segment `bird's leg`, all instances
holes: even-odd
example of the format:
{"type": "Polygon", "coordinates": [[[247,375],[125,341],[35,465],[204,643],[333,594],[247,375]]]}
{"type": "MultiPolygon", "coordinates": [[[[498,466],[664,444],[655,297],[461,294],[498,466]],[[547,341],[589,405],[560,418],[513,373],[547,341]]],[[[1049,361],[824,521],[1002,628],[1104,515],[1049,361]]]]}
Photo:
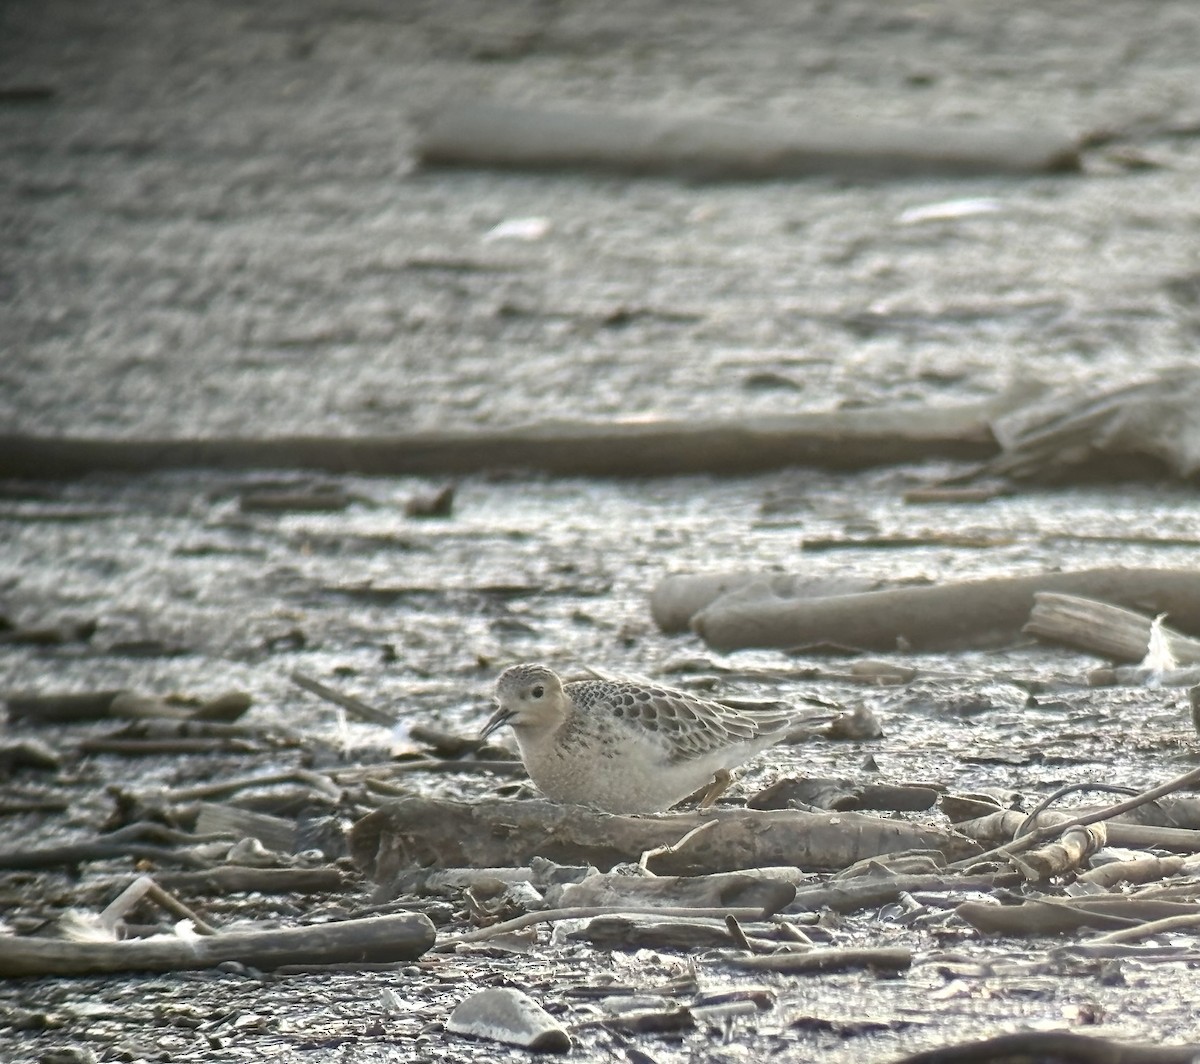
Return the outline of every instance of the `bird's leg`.
{"type": "Polygon", "coordinates": [[[699,810],[705,810],[711,807],[720,796],[728,789],[734,778],[733,773],[726,769],[719,769],[714,774],[713,779],[677,802],[672,808],[677,808],[687,806],[694,802],[699,802],[699,810]]]}
{"type": "Polygon", "coordinates": [[[733,780],[733,774],[728,770],[723,768],[717,770],[714,774],[713,780],[703,789],[699,809],[705,810],[711,807],[716,801],[729,787],[733,780]]]}

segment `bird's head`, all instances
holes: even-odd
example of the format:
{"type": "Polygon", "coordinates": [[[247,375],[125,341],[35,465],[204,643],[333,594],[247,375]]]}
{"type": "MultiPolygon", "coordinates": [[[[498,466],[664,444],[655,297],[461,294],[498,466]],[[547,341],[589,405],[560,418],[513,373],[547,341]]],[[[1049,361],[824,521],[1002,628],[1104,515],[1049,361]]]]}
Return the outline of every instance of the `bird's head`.
{"type": "Polygon", "coordinates": [[[508,668],[497,678],[494,696],[498,707],[480,732],[480,738],[485,738],[505,724],[510,724],[516,729],[553,727],[561,721],[565,713],[565,697],[561,680],[553,670],[541,664],[520,664],[508,668]]]}

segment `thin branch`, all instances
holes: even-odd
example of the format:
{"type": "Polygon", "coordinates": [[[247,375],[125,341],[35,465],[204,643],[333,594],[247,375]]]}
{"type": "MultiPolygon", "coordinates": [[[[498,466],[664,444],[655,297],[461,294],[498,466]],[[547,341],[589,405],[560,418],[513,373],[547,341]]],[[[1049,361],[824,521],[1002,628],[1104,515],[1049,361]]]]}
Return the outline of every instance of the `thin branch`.
{"type": "Polygon", "coordinates": [[[344,694],[297,670],[290,674],[291,681],[306,690],[338,706],[358,719],[388,727],[396,725],[396,717],[353,696],[344,694]]]}

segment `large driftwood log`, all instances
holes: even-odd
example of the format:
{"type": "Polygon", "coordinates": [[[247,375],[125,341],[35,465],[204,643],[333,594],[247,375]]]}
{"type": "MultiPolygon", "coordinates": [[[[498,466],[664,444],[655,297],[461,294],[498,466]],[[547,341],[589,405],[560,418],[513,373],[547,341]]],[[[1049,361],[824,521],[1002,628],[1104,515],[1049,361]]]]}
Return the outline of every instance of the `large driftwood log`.
{"type": "MultiPolygon", "coordinates": [[[[1140,662],[1146,656],[1152,627],[1152,618],[1108,603],[1072,595],[1050,592],[1041,592],[1034,595],[1034,607],[1023,630],[1028,634],[1121,661],[1140,662]]],[[[1200,662],[1200,641],[1164,627],[1162,634],[1171,653],[1180,666],[1200,662]]]]}
{"type": "Polygon", "coordinates": [[[746,117],[731,119],[704,116],[557,112],[494,104],[468,104],[448,107],[435,115],[422,135],[417,150],[424,164],[543,170],[596,170],[638,174],[668,174],[716,179],[779,179],[824,174],[873,179],[929,174],[971,175],[1079,170],[1078,145],[1071,137],[1043,130],[874,126],[860,122],[768,121],[746,117]]]}
{"type": "Polygon", "coordinates": [[[1057,572],[945,584],[931,587],[908,587],[815,599],[794,599],[764,596],[741,599],[736,593],[715,601],[693,618],[692,627],[709,645],[723,652],[752,646],[791,649],[833,644],[865,650],[890,651],[899,647],[917,651],[949,650],[1006,644],[1019,637],[1039,592],[1052,591],[1081,595],[1156,614],[1164,612],[1181,628],[1200,632],[1200,571],[1177,569],[1106,568],[1063,573],[1057,572]]]}
{"type": "Polygon", "coordinates": [[[1053,1062],[1057,1064],[1192,1064],[1200,1054],[1200,1044],[1161,1046],[1144,1043],[1120,1042],[1105,1038],[1062,1031],[1036,1031],[1030,1030],[969,1042],[923,1050],[897,1060],[892,1064],[1031,1064],[1036,1061],[1053,1062]]]}
{"type": "Polygon", "coordinates": [[[134,440],[0,436],[0,477],[67,478],[98,471],[133,472],[181,468],[256,469],[298,469],[373,475],[456,475],[495,469],[522,469],[552,474],[638,477],[698,473],[734,475],[798,465],[851,469],[938,457],[981,460],[997,452],[988,426],[991,415],[1013,402],[1010,396],[992,402],[935,408],[912,406],[810,413],[742,421],[675,421],[549,422],[504,429],[353,438],[305,436],[265,438],[156,439],[134,440]]]}
{"type": "Polygon", "coordinates": [[[383,806],[355,823],[350,835],[353,860],[374,880],[384,884],[405,868],[427,865],[488,867],[528,861],[536,855],[563,863],[589,863],[606,870],[618,863],[636,861],[646,851],[675,844],[694,829],[708,824],[674,852],[665,852],[651,862],[652,871],[666,875],[691,875],[767,866],[791,865],[807,869],[841,869],[868,857],[914,850],[939,850],[948,857],[977,853],[977,845],[950,830],[853,813],[818,814],[791,810],[759,811],[735,808],[651,816],[618,816],[542,801],[503,801],[464,803],[413,796],[383,806]]]}
{"type": "Polygon", "coordinates": [[[746,570],[717,573],[689,574],[675,574],[662,578],[650,594],[650,608],[653,619],[662,631],[672,633],[687,631],[692,617],[723,595],[757,585],[764,585],[768,593],[786,598],[813,598],[864,592],[878,588],[878,582],[854,576],[805,576],[798,574],[746,570]]]}
{"type": "Polygon", "coordinates": [[[417,959],[435,943],[433,923],[423,914],[405,914],[291,928],[224,933],[198,938],[167,937],[115,942],[81,942],[41,938],[0,936],[0,977],[23,977],[53,975],[81,975],[122,971],[160,971],[204,969],[230,960],[265,970],[292,964],[376,963],[417,959]]]}

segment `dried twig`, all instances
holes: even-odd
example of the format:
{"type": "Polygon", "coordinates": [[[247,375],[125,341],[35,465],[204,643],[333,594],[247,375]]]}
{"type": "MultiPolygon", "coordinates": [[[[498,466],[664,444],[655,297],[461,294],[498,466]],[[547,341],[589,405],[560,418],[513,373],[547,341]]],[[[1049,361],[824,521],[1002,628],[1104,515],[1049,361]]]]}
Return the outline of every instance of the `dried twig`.
{"type": "Polygon", "coordinates": [[[649,861],[656,857],[677,853],[690,841],[703,832],[712,828],[717,821],[711,820],[699,824],[687,832],[674,843],[657,846],[646,850],[641,854],[638,864],[639,869],[645,874],[654,875],[648,868],[649,861]]]}

